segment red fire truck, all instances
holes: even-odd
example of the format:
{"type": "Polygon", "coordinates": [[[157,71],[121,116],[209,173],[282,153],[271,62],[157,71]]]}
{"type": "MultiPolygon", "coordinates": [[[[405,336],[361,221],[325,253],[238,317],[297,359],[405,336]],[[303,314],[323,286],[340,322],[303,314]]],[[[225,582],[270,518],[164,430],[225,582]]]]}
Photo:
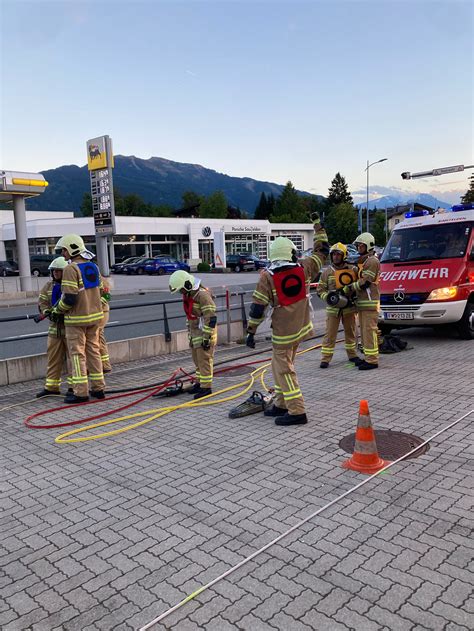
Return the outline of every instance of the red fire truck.
{"type": "Polygon", "coordinates": [[[396,225],[381,258],[380,286],[381,298],[380,327],[385,334],[394,328],[417,326],[435,326],[455,323],[461,339],[474,339],[474,204],[453,206],[450,211],[441,211],[431,214],[426,210],[407,213],[404,220],[396,225]]]}

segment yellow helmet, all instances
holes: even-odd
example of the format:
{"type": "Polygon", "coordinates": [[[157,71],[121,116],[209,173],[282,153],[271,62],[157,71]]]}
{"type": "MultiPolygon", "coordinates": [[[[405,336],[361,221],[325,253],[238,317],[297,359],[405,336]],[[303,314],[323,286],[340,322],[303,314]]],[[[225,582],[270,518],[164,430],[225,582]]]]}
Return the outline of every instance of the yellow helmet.
{"type": "Polygon", "coordinates": [[[66,249],[71,257],[75,257],[79,255],[86,250],[85,246],[84,241],[79,235],[73,234],[68,234],[59,239],[59,240],[56,244],[55,249],[66,249]]]}
{"type": "Polygon", "coordinates": [[[293,256],[296,251],[296,247],[292,241],[286,237],[279,236],[271,243],[269,253],[269,257],[272,262],[277,260],[288,261],[292,261],[293,256]]]}
{"type": "Polygon", "coordinates": [[[183,289],[187,291],[191,291],[195,283],[195,280],[193,276],[187,272],[183,270],[178,270],[173,273],[170,277],[169,282],[169,289],[171,293],[175,293],[183,289]]]}
{"type": "Polygon", "coordinates": [[[341,242],[337,242],[330,247],[330,257],[333,252],[340,252],[343,256],[344,261],[347,257],[347,247],[341,242]]]}
{"type": "Polygon", "coordinates": [[[362,233],[354,240],[354,245],[356,245],[360,243],[366,245],[368,251],[372,250],[375,246],[375,239],[373,235],[371,233],[365,232],[366,233],[362,233]]]}
{"type": "Polygon", "coordinates": [[[68,264],[68,263],[64,257],[61,256],[56,258],[52,261],[48,267],[49,270],[52,270],[57,269],[62,270],[69,265],[68,264]]]}

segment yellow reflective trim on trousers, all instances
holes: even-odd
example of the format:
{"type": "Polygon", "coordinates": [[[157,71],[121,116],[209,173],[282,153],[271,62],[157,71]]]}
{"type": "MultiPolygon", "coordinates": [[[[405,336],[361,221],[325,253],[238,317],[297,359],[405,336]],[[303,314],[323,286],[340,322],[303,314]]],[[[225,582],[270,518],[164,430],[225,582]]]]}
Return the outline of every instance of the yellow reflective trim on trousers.
{"type": "Polygon", "coordinates": [[[73,384],[86,383],[88,382],[87,376],[85,377],[72,377],[72,382],[73,384]]]}
{"type": "Polygon", "coordinates": [[[286,336],[282,336],[272,335],[272,341],[276,344],[283,344],[297,341],[302,337],[309,333],[313,327],[312,323],[310,323],[302,328],[298,333],[286,336]]]}
{"type": "Polygon", "coordinates": [[[325,354],[333,354],[334,352],[334,347],[322,347],[321,350],[322,353],[325,354]]]}
{"type": "Polygon", "coordinates": [[[302,394],[300,390],[299,394],[295,394],[290,396],[285,396],[284,392],[283,395],[283,397],[285,401],[289,401],[294,399],[301,398],[302,396],[302,394]]]}
{"type": "Polygon", "coordinates": [[[108,361],[110,358],[111,357],[107,354],[108,355],[101,355],[101,360],[104,361],[108,361]]]}
{"type": "Polygon", "coordinates": [[[285,374],[284,376],[287,383],[290,389],[290,391],[292,390],[296,390],[296,386],[293,381],[290,374],[285,374]]]}
{"type": "Polygon", "coordinates": [[[102,320],[103,316],[103,311],[98,312],[86,315],[77,315],[65,314],[65,321],[70,322],[76,322],[82,324],[90,323],[102,320]]]}

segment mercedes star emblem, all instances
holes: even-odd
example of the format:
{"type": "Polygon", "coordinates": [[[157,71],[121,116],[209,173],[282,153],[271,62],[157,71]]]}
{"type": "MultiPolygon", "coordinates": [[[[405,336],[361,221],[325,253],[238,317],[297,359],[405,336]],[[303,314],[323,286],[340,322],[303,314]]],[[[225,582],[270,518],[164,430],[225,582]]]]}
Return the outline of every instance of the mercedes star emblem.
{"type": "Polygon", "coordinates": [[[400,290],[396,290],[394,293],[394,298],[395,302],[400,303],[404,301],[405,296],[404,292],[400,290]]]}

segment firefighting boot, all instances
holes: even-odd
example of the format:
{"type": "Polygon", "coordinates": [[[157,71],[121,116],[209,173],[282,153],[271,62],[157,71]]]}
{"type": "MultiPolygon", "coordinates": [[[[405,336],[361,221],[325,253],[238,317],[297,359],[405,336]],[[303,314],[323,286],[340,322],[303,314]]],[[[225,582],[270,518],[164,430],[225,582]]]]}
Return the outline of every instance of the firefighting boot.
{"type": "Polygon", "coordinates": [[[264,415],[268,417],[279,417],[284,415],[287,413],[287,409],[279,407],[274,404],[272,407],[264,411],[264,415]]]}
{"type": "Polygon", "coordinates": [[[211,394],[212,394],[212,389],[201,389],[194,395],[193,399],[196,400],[207,396],[211,394]]]}
{"type": "Polygon", "coordinates": [[[43,390],[36,394],[36,398],[39,398],[47,396],[56,395],[60,395],[60,392],[58,391],[51,391],[45,388],[43,390]]]}
{"type": "Polygon", "coordinates": [[[198,381],[196,381],[192,386],[191,388],[187,389],[186,388],[186,393],[189,394],[194,394],[192,395],[199,393],[201,389],[200,385],[198,381]]]}
{"type": "Polygon", "coordinates": [[[299,425],[308,423],[306,414],[291,415],[287,412],[287,413],[275,419],[275,424],[281,426],[299,425]]]}
{"type": "Polygon", "coordinates": [[[362,363],[363,363],[364,359],[363,361],[360,357],[351,357],[350,359],[349,357],[349,362],[352,362],[357,367],[362,363]]]}
{"type": "Polygon", "coordinates": [[[325,369],[329,367],[329,362],[325,361],[321,361],[320,366],[321,369],[325,369]]]}
{"type": "Polygon", "coordinates": [[[64,403],[70,404],[83,403],[89,401],[89,397],[88,396],[84,397],[77,396],[73,393],[68,393],[64,399],[64,403]]]}
{"type": "Polygon", "coordinates": [[[369,363],[364,360],[358,365],[358,369],[363,371],[368,370],[376,369],[378,368],[378,364],[375,364],[369,363]]]}
{"type": "Polygon", "coordinates": [[[105,397],[105,392],[102,390],[93,390],[89,392],[89,394],[90,396],[97,399],[104,399],[105,397]]]}

